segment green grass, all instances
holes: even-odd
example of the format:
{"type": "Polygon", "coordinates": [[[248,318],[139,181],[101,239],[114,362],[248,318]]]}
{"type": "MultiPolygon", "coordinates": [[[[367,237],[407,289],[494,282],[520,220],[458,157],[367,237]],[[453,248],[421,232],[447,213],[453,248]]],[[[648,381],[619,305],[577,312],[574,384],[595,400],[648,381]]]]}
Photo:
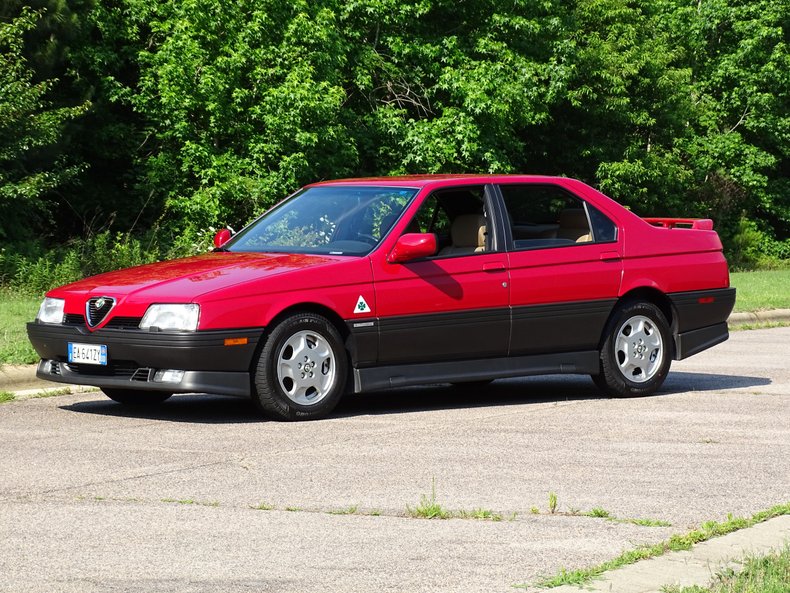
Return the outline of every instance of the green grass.
{"type": "MultiPolygon", "coordinates": [[[[672,551],[689,550],[693,545],[740,529],[747,528],[777,516],[790,514],[790,502],[758,513],[749,518],[736,518],[731,516],[723,522],[710,521],[702,524],[700,528],[684,534],[675,534],[668,540],[654,545],[639,547],[625,552],[616,558],[595,566],[573,570],[562,568],[558,574],[539,582],[538,586],[548,588],[566,585],[583,585],[607,571],[616,569],[643,560],[659,556],[672,551]]],[[[516,588],[530,588],[530,584],[518,584],[516,588]]]]}
{"type": "Polygon", "coordinates": [[[737,295],[735,307],[735,311],[751,311],[771,309],[781,309],[790,308],[790,270],[740,272],[731,274],[731,285],[737,289],[737,295]]]}
{"type": "Polygon", "coordinates": [[[15,399],[15,395],[13,393],[5,391],[0,391],[0,404],[3,403],[7,402],[12,401],[15,399]]]}
{"type": "Polygon", "coordinates": [[[27,364],[37,362],[38,357],[27,339],[26,328],[26,323],[33,320],[36,315],[42,299],[7,291],[0,291],[0,364],[27,364]]]}
{"type": "Polygon", "coordinates": [[[783,550],[760,557],[749,557],[744,561],[742,570],[738,572],[728,571],[718,576],[710,587],[697,586],[680,588],[676,586],[664,588],[665,593],[787,593],[790,588],[790,546],[785,546],[783,550]]]}

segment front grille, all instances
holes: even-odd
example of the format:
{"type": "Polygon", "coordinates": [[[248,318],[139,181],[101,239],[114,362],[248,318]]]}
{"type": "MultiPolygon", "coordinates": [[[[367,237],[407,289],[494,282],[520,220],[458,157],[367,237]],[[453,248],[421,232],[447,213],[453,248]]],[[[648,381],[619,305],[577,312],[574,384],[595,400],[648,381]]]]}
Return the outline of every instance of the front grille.
{"type": "MultiPolygon", "coordinates": [[[[112,329],[139,329],[139,325],[142,319],[141,317],[126,317],[118,316],[109,320],[105,327],[112,329]]],[[[64,320],[64,325],[81,326],[85,324],[85,316],[78,314],[66,314],[64,320]]]]}
{"type": "Polygon", "coordinates": [[[139,325],[142,318],[138,317],[115,317],[110,319],[104,328],[123,329],[139,329],[139,325]]]}
{"type": "Polygon", "coordinates": [[[86,315],[88,323],[92,328],[103,321],[115,304],[115,300],[109,297],[99,297],[89,299],[86,305],[86,315]]]}

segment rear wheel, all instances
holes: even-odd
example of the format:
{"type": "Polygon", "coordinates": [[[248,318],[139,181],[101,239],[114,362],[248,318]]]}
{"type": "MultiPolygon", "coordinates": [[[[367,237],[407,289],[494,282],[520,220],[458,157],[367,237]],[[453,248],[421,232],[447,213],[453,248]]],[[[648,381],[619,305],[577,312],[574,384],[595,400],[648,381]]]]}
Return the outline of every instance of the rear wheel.
{"type": "Polygon", "coordinates": [[[136,406],[145,406],[158,404],[163,402],[172,396],[172,393],[118,388],[103,388],[102,391],[111,399],[121,404],[136,406]]]}
{"type": "Polygon", "coordinates": [[[605,331],[603,344],[600,355],[600,373],[591,377],[597,386],[606,394],[618,397],[640,396],[654,393],[663,383],[669,371],[671,360],[671,338],[666,318],[657,306],[648,302],[632,302],[622,306],[611,319],[605,331]]]}
{"type": "Polygon", "coordinates": [[[254,403],[267,416],[280,420],[317,419],[328,415],[335,407],[344,393],[348,369],[347,355],[340,335],[332,323],[323,316],[312,313],[304,313],[288,317],[274,327],[261,351],[255,372],[255,386],[254,403]]]}

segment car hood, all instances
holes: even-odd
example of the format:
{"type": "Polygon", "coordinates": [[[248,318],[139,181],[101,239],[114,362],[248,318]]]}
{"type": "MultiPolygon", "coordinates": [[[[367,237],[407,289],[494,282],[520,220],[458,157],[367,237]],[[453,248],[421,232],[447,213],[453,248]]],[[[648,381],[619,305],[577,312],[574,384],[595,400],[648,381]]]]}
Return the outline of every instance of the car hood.
{"type": "Polygon", "coordinates": [[[344,257],[302,254],[277,254],[213,252],[197,256],[145,265],[97,275],[53,290],[48,295],[61,298],[95,296],[109,296],[123,299],[128,302],[192,302],[201,295],[251,281],[260,281],[273,276],[304,269],[327,265],[348,259],[344,257]]]}

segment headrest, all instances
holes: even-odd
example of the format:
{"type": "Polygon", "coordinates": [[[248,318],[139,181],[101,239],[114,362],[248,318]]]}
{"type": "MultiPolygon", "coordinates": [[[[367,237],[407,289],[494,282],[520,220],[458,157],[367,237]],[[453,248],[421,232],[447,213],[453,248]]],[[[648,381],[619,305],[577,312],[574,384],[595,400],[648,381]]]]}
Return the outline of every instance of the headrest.
{"type": "Polygon", "coordinates": [[[457,216],[453,221],[451,229],[451,235],[453,246],[458,247],[476,247],[485,245],[486,223],[484,216],[477,214],[466,214],[457,216]]]}

